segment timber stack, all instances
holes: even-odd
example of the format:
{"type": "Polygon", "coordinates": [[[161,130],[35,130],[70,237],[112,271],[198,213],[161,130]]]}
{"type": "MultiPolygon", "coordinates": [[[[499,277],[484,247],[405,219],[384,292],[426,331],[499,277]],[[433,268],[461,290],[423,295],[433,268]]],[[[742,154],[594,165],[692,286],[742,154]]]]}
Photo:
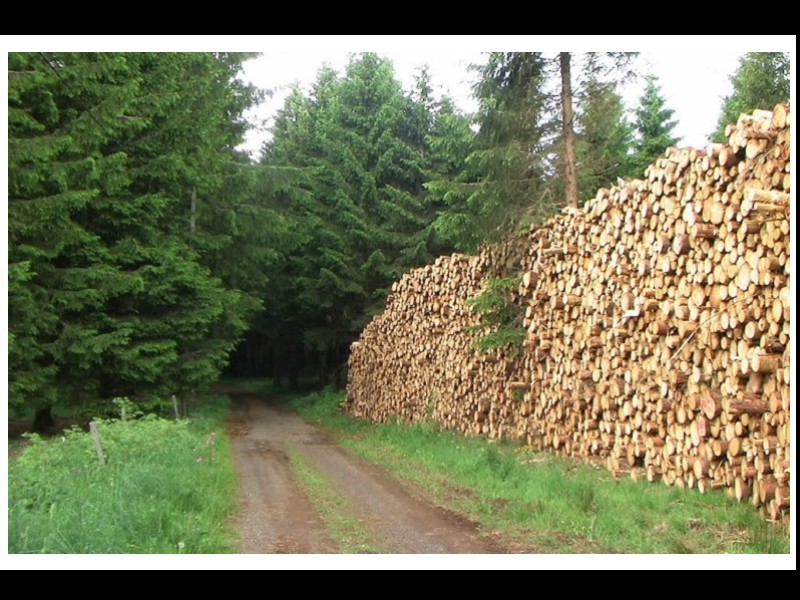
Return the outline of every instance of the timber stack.
{"type": "Polygon", "coordinates": [[[463,433],[525,440],[530,446],[577,458],[604,462],[612,472],[699,490],[724,489],[741,501],[750,501],[772,521],[788,518],[790,502],[790,107],[778,104],[773,111],[756,110],[728,127],[728,145],[712,145],[704,150],[671,148],[645,171],[644,178],[599,191],[582,209],[568,209],[529,233],[521,257],[515,243],[485,248],[476,256],[452,255],[409,273],[394,285],[385,311],[368,325],[351,351],[346,409],[355,416],[380,422],[432,420],[463,433]],[[467,303],[511,267],[519,274],[519,284],[511,298],[527,331],[524,346],[481,352],[474,348],[481,316],[467,303]]]}

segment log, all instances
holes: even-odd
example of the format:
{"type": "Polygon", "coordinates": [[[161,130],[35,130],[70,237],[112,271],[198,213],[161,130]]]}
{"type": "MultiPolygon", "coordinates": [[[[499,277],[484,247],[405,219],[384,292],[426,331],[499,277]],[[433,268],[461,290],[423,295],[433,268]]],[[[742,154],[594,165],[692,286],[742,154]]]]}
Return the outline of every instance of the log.
{"type": "Polygon", "coordinates": [[[781,130],[788,126],[789,120],[789,106],[786,104],[777,104],[772,112],[772,118],[771,125],[773,129],[781,130]]]}
{"type": "Polygon", "coordinates": [[[750,188],[746,190],[740,209],[742,216],[746,217],[752,214],[767,216],[774,214],[782,214],[787,215],[790,208],[790,195],[784,192],[773,190],[766,190],[754,188],[750,188]]]}
{"type": "Polygon", "coordinates": [[[580,209],[565,210],[517,239],[481,248],[475,256],[449,255],[409,272],[394,284],[384,312],[370,322],[350,349],[346,411],[359,418],[412,423],[431,420],[464,434],[514,438],[559,454],[603,464],[617,474],[706,490],[719,489],[752,503],[775,521],[789,515],[791,391],[790,106],[781,104],[772,111],[756,111],[727,128],[728,142],[701,150],[671,149],[647,168],[644,178],[602,189],[580,209]],[[489,280],[516,276],[519,285],[507,292],[507,306],[519,325],[525,343],[484,352],[475,348],[479,336],[498,326],[467,303],[487,289],[489,280]]]}
{"type": "Polygon", "coordinates": [[[700,400],[699,404],[701,412],[710,420],[715,418],[720,412],[722,396],[718,391],[707,387],[700,393],[700,400]]]}
{"type": "Polygon", "coordinates": [[[768,402],[754,394],[748,394],[741,398],[727,398],[722,401],[723,410],[729,415],[740,415],[744,414],[753,415],[760,415],[768,411],[768,402]]]}
{"type": "Polygon", "coordinates": [[[755,352],[749,362],[750,370],[759,373],[774,373],[783,366],[783,359],[782,354],[772,354],[759,352],[755,352]]]}

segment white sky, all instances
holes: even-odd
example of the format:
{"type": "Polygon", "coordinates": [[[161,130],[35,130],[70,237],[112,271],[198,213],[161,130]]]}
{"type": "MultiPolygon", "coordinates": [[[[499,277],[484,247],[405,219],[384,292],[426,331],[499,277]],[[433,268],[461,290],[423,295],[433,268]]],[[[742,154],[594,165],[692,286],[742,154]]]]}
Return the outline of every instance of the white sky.
{"type": "MultiPolygon", "coordinates": [[[[306,38],[305,43],[298,45],[289,40],[288,47],[272,47],[264,51],[264,55],[245,64],[245,77],[260,88],[272,90],[273,96],[249,115],[256,127],[248,136],[244,148],[256,156],[268,135],[268,129],[276,112],[282,105],[291,85],[297,83],[307,89],[315,79],[319,68],[326,63],[341,73],[347,62],[349,52],[371,50],[389,58],[394,65],[396,75],[408,91],[413,85],[413,76],[420,66],[428,65],[436,92],[450,94],[463,111],[472,112],[478,107],[469,89],[476,75],[468,70],[469,64],[485,62],[484,50],[535,50],[552,51],[566,47],[581,51],[608,50],[640,50],[636,70],[641,74],[653,73],[658,77],[662,93],[678,122],[675,132],[681,139],[680,145],[703,147],[708,143],[707,136],[715,129],[723,97],[731,92],[729,76],[737,69],[739,56],[748,51],[793,50],[793,36],[755,37],[751,38],[655,37],[644,40],[635,38],[571,38],[520,36],[482,36],[449,38],[445,36],[418,36],[402,39],[374,37],[368,38],[306,38]],[[607,46],[609,39],[623,43],[614,47],[607,46]]],[[[621,89],[629,110],[636,107],[644,85],[643,78],[621,89]]]]}
{"type": "MultiPolygon", "coordinates": [[[[306,86],[313,81],[319,67],[326,61],[339,71],[345,66],[349,52],[374,51],[392,60],[397,76],[407,89],[411,84],[413,71],[422,64],[429,65],[435,87],[448,90],[460,108],[468,112],[476,108],[470,96],[471,73],[466,69],[471,62],[482,62],[481,52],[492,51],[639,51],[643,74],[650,71],[659,77],[663,93],[678,122],[677,132],[684,145],[705,146],[707,136],[715,127],[723,96],[730,91],[728,77],[735,69],[740,55],[748,51],[795,51],[796,35],[732,36],[317,36],[3,36],[0,42],[4,50],[56,51],[61,50],[94,51],[164,51],[168,50],[201,51],[219,50],[261,52],[263,56],[246,64],[246,75],[259,87],[278,90],[274,97],[252,114],[252,121],[262,125],[261,131],[252,131],[244,145],[248,151],[257,152],[267,135],[262,122],[269,119],[282,104],[288,86],[295,82],[306,86]]],[[[623,95],[629,107],[636,106],[641,87],[630,87],[623,95]]]]}
{"type": "MultiPolygon", "coordinates": [[[[715,128],[721,105],[721,99],[732,91],[728,76],[737,69],[740,53],[733,51],[695,55],[683,53],[643,53],[636,61],[636,71],[641,74],[654,73],[658,78],[668,107],[675,111],[673,118],[678,121],[675,132],[682,139],[681,144],[701,147],[707,144],[707,136],[715,128]]],[[[326,63],[342,74],[348,59],[348,51],[332,53],[319,49],[296,54],[278,51],[269,52],[245,64],[245,77],[260,88],[273,90],[273,95],[249,115],[256,127],[250,132],[244,146],[248,152],[257,154],[263,142],[269,137],[268,130],[276,113],[282,106],[292,84],[297,83],[307,90],[315,79],[319,68],[326,63]]],[[[475,73],[468,70],[469,63],[485,63],[485,55],[478,51],[465,50],[461,52],[445,51],[428,53],[396,51],[384,54],[392,61],[397,77],[407,91],[413,87],[414,75],[422,65],[428,65],[435,91],[440,95],[449,94],[464,112],[474,112],[478,107],[471,93],[471,85],[475,80],[475,73]]],[[[644,77],[633,83],[624,85],[622,91],[628,109],[635,108],[643,89],[644,77]]]]}

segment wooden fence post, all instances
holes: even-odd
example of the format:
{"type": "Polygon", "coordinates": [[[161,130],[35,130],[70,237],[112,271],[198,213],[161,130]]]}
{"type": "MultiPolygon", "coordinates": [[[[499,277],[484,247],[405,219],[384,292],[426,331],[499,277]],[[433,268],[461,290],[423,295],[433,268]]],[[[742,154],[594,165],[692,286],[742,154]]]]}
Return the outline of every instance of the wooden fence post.
{"type": "Polygon", "coordinates": [[[89,426],[90,432],[93,440],[98,459],[101,465],[105,465],[106,461],[101,444],[100,436],[95,421],[90,421],[89,426]]]}

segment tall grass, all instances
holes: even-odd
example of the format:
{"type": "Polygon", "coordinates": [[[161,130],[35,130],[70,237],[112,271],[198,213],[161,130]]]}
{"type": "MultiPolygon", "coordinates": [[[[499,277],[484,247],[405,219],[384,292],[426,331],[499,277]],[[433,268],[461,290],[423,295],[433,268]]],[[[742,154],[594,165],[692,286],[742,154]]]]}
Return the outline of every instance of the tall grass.
{"type": "Polygon", "coordinates": [[[173,421],[151,416],[129,421],[103,420],[98,425],[107,464],[100,465],[89,433],[74,429],[50,440],[32,436],[29,445],[9,467],[8,553],[219,553],[235,551],[235,539],[228,527],[227,518],[234,507],[235,483],[223,421],[227,414],[228,400],[223,396],[212,397],[188,420],[173,421]]]}
{"type": "Polygon", "coordinates": [[[626,479],[616,480],[604,469],[559,458],[545,453],[530,453],[517,446],[455,435],[429,424],[405,426],[395,424],[375,425],[357,421],[340,412],[343,394],[326,392],[290,398],[292,403],[306,419],[316,421],[339,436],[343,444],[365,458],[383,466],[398,477],[416,484],[431,500],[464,513],[480,522],[485,529],[502,531],[512,539],[535,546],[538,551],[560,552],[645,553],[789,553],[789,532],[762,521],[749,503],[741,504],[721,493],[705,493],[626,479]]]}

